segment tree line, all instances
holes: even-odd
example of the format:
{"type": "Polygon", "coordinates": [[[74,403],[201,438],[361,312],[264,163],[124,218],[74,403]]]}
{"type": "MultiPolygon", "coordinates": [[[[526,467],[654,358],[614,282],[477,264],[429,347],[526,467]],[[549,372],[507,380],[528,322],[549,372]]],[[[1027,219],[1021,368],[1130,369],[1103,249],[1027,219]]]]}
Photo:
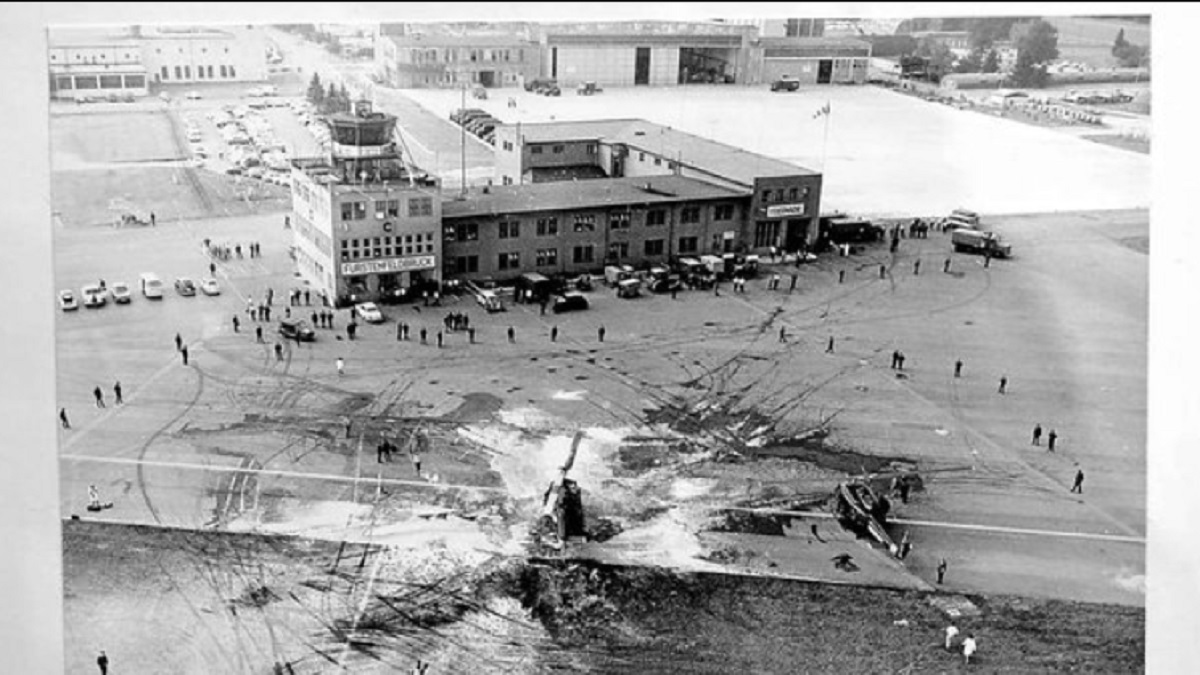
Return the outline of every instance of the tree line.
{"type": "Polygon", "coordinates": [[[323,85],[318,74],[314,72],[306,93],[306,98],[314,107],[318,114],[326,115],[335,113],[351,111],[351,97],[344,84],[338,86],[330,82],[327,87],[323,85]]]}

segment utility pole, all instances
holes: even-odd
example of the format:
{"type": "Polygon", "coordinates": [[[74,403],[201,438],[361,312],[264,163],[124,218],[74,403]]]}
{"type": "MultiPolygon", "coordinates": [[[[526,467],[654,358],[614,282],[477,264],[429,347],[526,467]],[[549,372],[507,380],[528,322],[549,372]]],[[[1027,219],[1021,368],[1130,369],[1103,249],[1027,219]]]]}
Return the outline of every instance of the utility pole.
{"type": "MultiPolygon", "coordinates": [[[[460,156],[461,178],[461,197],[465,199],[467,194],[467,186],[465,162],[465,155],[466,135],[465,124],[460,123],[460,156]]],[[[463,81],[461,93],[461,103],[460,110],[465,110],[466,106],[466,89],[467,83],[463,81]]]]}

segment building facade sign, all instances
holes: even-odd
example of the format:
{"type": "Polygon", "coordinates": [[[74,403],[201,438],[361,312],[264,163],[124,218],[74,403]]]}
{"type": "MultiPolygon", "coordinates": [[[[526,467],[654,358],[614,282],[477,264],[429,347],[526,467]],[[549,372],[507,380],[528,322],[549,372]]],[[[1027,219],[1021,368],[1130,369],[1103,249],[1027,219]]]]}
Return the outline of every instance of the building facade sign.
{"type": "Polygon", "coordinates": [[[426,269],[434,269],[436,265],[435,256],[414,256],[410,257],[394,258],[379,260],[348,262],[341,263],[341,272],[343,276],[358,276],[375,273],[388,273],[405,272],[426,269]]]}
{"type": "Polygon", "coordinates": [[[801,203],[799,204],[792,204],[769,206],[767,208],[767,217],[775,218],[780,217],[804,216],[805,212],[805,204],[801,203]]]}

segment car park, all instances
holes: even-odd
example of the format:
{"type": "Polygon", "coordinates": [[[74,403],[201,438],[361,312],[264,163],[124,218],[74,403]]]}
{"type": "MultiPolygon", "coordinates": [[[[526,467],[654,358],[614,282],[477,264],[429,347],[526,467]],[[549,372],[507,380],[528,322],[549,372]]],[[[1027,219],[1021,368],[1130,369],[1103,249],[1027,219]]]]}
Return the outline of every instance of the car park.
{"type": "Polygon", "coordinates": [[[59,292],[58,300],[60,308],[64,311],[73,311],[78,309],[79,305],[72,291],[70,290],[63,290],[59,292]]]}
{"type": "Polygon", "coordinates": [[[280,321],[279,330],[280,335],[287,339],[297,339],[301,341],[315,341],[316,337],[315,333],[312,328],[308,326],[306,321],[294,319],[285,319],[280,321]]]}
{"type": "Polygon", "coordinates": [[[355,306],[355,312],[364,321],[368,323],[382,323],[384,320],[384,316],[378,307],[373,302],[364,302],[355,306]]]}
{"type": "Polygon", "coordinates": [[[132,295],[131,290],[127,283],[123,282],[114,282],[109,288],[110,295],[114,303],[119,304],[126,304],[131,302],[132,295]]]}
{"type": "Polygon", "coordinates": [[[105,291],[97,284],[90,284],[83,287],[81,294],[83,298],[84,307],[93,308],[103,307],[107,303],[105,291]]]}
{"type": "Polygon", "coordinates": [[[202,279],[199,286],[202,292],[206,295],[211,296],[215,296],[220,294],[220,288],[215,278],[207,277],[202,279]]]}
{"type": "Polygon", "coordinates": [[[175,289],[180,296],[194,296],[196,293],[196,287],[194,282],[188,277],[180,277],[175,280],[174,285],[175,289]]]}

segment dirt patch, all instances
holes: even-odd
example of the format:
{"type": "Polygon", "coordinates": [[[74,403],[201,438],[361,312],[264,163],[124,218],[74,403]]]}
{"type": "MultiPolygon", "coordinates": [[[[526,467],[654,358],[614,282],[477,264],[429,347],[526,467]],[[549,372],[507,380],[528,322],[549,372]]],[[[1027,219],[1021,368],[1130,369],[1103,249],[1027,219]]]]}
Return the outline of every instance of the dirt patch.
{"type": "Polygon", "coordinates": [[[502,399],[494,395],[486,393],[470,393],[462,396],[463,400],[456,408],[438,418],[444,421],[462,424],[469,424],[491,420],[496,413],[503,408],[504,403],[502,399]]]}

